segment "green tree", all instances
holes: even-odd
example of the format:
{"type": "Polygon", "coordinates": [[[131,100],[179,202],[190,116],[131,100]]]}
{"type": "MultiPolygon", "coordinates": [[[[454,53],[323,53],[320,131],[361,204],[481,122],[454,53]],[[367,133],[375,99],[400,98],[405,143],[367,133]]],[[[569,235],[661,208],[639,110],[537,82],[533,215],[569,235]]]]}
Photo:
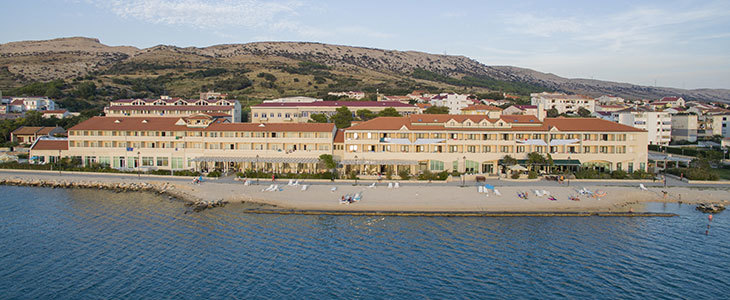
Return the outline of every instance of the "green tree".
{"type": "Polygon", "coordinates": [[[401,116],[395,108],[389,107],[384,109],[378,113],[378,116],[383,117],[397,117],[401,116]]]}
{"type": "Polygon", "coordinates": [[[580,107],[577,112],[577,114],[581,117],[586,118],[591,116],[591,112],[585,108],[581,107],[580,107]]]}
{"type": "Polygon", "coordinates": [[[559,115],[559,113],[557,109],[555,108],[551,108],[546,111],[547,115],[547,117],[552,118],[558,117],[559,115]]]}
{"type": "Polygon", "coordinates": [[[444,106],[433,106],[429,107],[425,110],[424,111],[425,114],[449,114],[449,108],[444,106]]]}
{"type": "Polygon", "coordinates": [[[25,113],[24,121],[24,125],[29,126],[44,126],[45,124],[44,120],[41,113],[37,111],[29,111],[25,113]]]}
{"type": "Polygon", "coordinates": [[[356,115],[360,118],[360,120],[366,121],[374,118],[377,117],[377,114],[367,109],[361,109],[356,111],[356,115]]]}
{"type": "Polygon", "coordinates": [[[546,163],[546,159],[540,154],[536,152],[530,152],[532,153],[528,153],[528,163],[531,169],[534,170],[536,166],[543,165],[547,164],[546,163]]]}
{"type": "Polygon", "coordinates": [[[311,114],[310,117],[310,121],[308,122],[315,123],[328,123],[329,121],[327,115],[323,114],[311,114]]]}
{"type": "Polygon", "coordinates": [[[332,170],[334,173],[334,169],[337,167],[337,163],[334,160],[333,156],[329,154],[323,154],[319,156],[319,160],[324,164],[326,168],[332,170]]]}
{"type": "Polygon", "coordinates": [[[351,126],[351,122],[353,121],[353,117],[352,113],[346,106],[342,106],[342,107],[336,109],[336,113],[332,116],[332,120],[335,124],[337,128],[347,128],[351,126]]]}
{"type": "Polygon", "coordinates": [[[92,82],[83,82],[77,86],[74,92],[74,94],[76,97],[88,99],[96,95],[97,89],[96,85],[92,82]]]}
{"type": "Polygon", "coordinates": [[[509,155],[505,155],[502,159],[502,164],[505,166],[510,166],[515,165],[519,162],[516,159],[509,155]]]}

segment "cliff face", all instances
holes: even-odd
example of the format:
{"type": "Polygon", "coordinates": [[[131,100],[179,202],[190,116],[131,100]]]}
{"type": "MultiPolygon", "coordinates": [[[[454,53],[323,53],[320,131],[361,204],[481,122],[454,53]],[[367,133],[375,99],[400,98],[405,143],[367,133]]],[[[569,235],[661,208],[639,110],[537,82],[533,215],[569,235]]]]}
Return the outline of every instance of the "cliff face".
{"type": "MultiPolygon", "coordinates": [[[[337,82],[337,88],[348,88],[347,84],[340,84],[345,78],[360,82],[350,88],[361,88],[365,83],[377,86],[391,81],[395,87],[406,83],[402,88],[409,88],[415,82],[437,87],[459,89],[475,87],[450,80],[474,77],[502,82],[520,84],[535,89],[553,90],[597,96],[605,94],[611,94],[633,99],[638,98],[652,99],[670,95],[705,101],[730,101],[730,90],[720,89],[708,89],[688,90],[658,87],[649,87],[623,83],[583,79],[569,79],[528,69],[509,66],[488,66],[463,56],[439,55],[413,51],[400,51],[303,42],[265,42],[219,45],[202,48],[189,47],[185,48],[162,45],[144,49],[126,46],[112,47],[100,43],[98,39],[76,37],[39,41],[25,41],[0,44],[0,79],[6,86],[19,85],[30,82],[83,77],[91,73],[101,73],[113,71],[113,75],[141,75],[136,71],[140,64],[156,70],[187,72],[191,70],[211,68],[264,70],[281,69],[305,61],[323,64],[331,68],[331,77],[323,81],[330,84],[337,82]],[[437,79],[424,78],[414,79],[412,75],[416,69],[429,71],[444,77],[437,79]]],[[[313,91],[314,87],[291,85],[297,91],[313,91]]],[[[279,89],[291,88],[285,84],[280,84],[279,89]]],[[[494,89],[490,86],[478,86],[475,88],[494,89]]]]}

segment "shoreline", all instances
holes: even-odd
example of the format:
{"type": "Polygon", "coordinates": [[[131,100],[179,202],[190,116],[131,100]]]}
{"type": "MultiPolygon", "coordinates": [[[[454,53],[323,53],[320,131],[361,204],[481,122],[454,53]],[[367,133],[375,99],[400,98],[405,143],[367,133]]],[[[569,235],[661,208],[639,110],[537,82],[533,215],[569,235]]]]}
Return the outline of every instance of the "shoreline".
{"type": "Polygon", "coordinates": [[[300,186],[290,186],[285,182],[275,182],[279,187],[276,192],[262,191],[271,185],[271,181],[262,181],[262,185],[244,185],[241,181],[221,180],[205,180],[200,184],[192,184],[187,176],[179,178],[159,176],[140,177],[125,175],[88,173],[59,175],[55,173],[22,170],[18,171],[0,170],[0,184],[56,188],[80,188],[106,190],[117,192],[150,192],[160,195],[181,200],[196,211],[232,203],[258,204],[262,208],[244,209],[247,213],[314,214],[384,215],[481,216],[536,215],[545,214],[556,215],[638,214],[644,212],[645,202],[658,202],[695,204],[703,202],[714,203],[726,203],[728,188],[720,187],[695,186],[639,189],[638,183],[629,182],[621,186],[603,186],[593,182],[577,183],[569,187],[564,185],[556,186],[550,183],[496,186],[502,195],[479,193],[477,186],[412,185],[402,181],[399,188],[387,188],[387,181],[376,186],[320,183],[309,186],[303,191],[300,186]],[[339,200],[344,194],[362,194],[362,200],[351,204],[340,204],[339,200]],[[582,188],[603,196],[580,195],[577,190],[582,188]],[[549,200],[547,195],[537,196],[535,192],[548,191],[555,201],[549,200]],[[528,199],[521,199],[517,194],[528,192],[528,199]],[[570,201],[577,198],[581,201],[570,201]]]}

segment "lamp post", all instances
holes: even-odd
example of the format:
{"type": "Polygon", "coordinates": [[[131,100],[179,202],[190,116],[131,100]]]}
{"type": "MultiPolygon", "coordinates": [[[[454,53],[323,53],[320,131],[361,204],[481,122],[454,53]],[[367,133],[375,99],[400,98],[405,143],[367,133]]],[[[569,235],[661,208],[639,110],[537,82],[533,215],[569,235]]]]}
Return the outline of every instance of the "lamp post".
{"type": "Polygon", "coordinates": [[[138,179],[140,179],[140,172],[141,158],[141,154],[138,150],[137,155],[138,155],[137,159],[138,157],[137,164],[137,171],[138,179]]]}
{"type": "Polygon", "coordinates": [[[461,177],[462,177],[462,185],[460,186],[465,187],[465,182],[466,166],[466,156],[463,156],[464,166],[464,172],[461,177]]]}
{"type": "Polygon", "coordinates": [[[58,158],[56,161],[57,167],[59,173],[59,177],[61,174],[61,168],[60,164],[61,156],[61,150],[58,150],[59,153],[58,158]]]}
{"type": "Polygon", "coordinates": [[[258,170],[259,164],[259,156],[257,153],[256,158],[255,173],[256,179],[256,183],[258,186],[259,182],[258,170]]]}
{"type": "MultiPolygon", "coordinates": [[[[358,158],[356,154],[354,157],[356,164],[358,164],[358,170],[359,168],[359,164],[357,160],[358,160],[358,158]]],[[[357,171],[355,174],[355,184],[354,184],[356,187],[357,183],[357,171]]]]}

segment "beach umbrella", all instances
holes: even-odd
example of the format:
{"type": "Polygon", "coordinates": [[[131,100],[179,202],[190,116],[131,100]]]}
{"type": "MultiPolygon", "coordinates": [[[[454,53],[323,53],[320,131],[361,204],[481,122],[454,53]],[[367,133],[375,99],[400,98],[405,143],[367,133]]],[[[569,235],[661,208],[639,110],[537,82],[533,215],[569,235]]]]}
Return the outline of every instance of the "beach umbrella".
{"type": "Polygon", "coordinates": [[[492,190],[494,190],[495,187],[493,185],[489,184],[485,184],[484,187],[484,188],[492,190]]]}

